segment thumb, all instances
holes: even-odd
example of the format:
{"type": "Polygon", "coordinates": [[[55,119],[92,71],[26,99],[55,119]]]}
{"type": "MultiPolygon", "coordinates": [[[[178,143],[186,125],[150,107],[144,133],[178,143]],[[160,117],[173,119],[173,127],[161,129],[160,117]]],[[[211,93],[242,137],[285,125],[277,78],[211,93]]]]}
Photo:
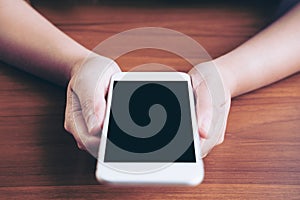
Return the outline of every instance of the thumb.
{"type": "Polygon", "coordinates": [[[211,97],[208,89],[205,82],[202,82],[201,84],[197,86],[196,90],[196,94],[198,95],[196,98],[196,106],[197,120],[199,133],[201,138],[203,138],[207,139],[210,137],[209,133],[210,131],[209,130],[211,125],[212,119],[212,115],[213,111],[211,97]]]}
{"type": "Polygon", "coordinates": [[[86,124],[89,134],[94,135],[100,133],[104,118],[106,109],[106,104],[105,97],[109,84],[110,78],[113,74],[119,70],[116,63],[110,59],[100,56],[96,56],[87,59],[82,65],[77,74],[74,85],[74,91],[78,97],[81,106],[82,114],[86,124]]]}

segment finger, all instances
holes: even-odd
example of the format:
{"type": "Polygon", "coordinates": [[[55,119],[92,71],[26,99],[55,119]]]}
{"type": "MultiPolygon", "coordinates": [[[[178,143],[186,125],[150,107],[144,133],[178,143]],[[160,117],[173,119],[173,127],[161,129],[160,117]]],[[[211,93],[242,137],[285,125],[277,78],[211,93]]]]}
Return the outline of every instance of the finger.
{"type": "Polygon", "coordinates": [[[209,137],[207,138],[201,138],[200,144],[201,146],[201,151],[202,157],[204,157],[217,145],[221,144],[224,140],[226,127],[227,123],[227,119],[230,107],[230,99],[228,99],[228,101],[223,104],[216,106],[214,106],[214,114],[220,116],[222,116],[222,113],[224,109],[226,113],[226,115],[221,119],[218,120],[220,121],[215,123],[222,123],[222,125],[220,129],[215,128],[218,126],[211,126],[209,130],[209,137]]]}
{"type": "Polygon", "coordinates": [[[65,129],[73,135],[77,143],[77,145],[80,149],[85,150],[86,150],[95,157],[97,158],[99,145],[100,143],[100,135],[96,136],[91,136],[88,132],[88,130],[83,117],[78,99],[75,94],[70,91],[69,91],[67,102],[65,118],[65,129]]]}
{"type": "Polygon", "coordinates": [[[200,137],[205,138],[209,138],[209,130],[211,126],[212,118],[212,114],[213,110],[211,98],[210,94],[205,83],[206,82],[202,82],[196,89],[197,96],[196,101],[196,113],[198,126],[200,137]]]}
{"type": "Polygon", "coordinates": [[[211,150],[217,145],[221,144],[224,140],[226,126],[224,126],[224,128],[218,133],[214,134],[214,136],[210,138],[204,139],[206,138],[202,138],[200,141],[201,152],[201,156],[202,158],[206,157],[211,150]]]}
{"type": "Polygon", "coordinates": [[[201,138],[205,138],[209,137],[208,132],[209,134],[209,129],[211,125],[212,117],[212,110],[213,112],[211,96],[208,89],[207,85],[204,79],[198,71],[194,68],[193,68],[189,73],[191,77],[192,83],[194,90],[195,97],[196,103],[196,113],[198,128],[199,133],[201,138]]]}
{"type": "Polygon", "coordinates": [[[110,77],[119,69],[114,65],[116,65],[112,60],[104,57],[97,56],[87,60],[83,65],[83,66],[78,72],[75,79],[74,84],[73,90],[76,94],[79,100],[81,106],[83,117],[87,126],[89,133],[93,135],[98,133],[101,129],[103,122],[105,113],[106,105],[105,96],[109,85],[110,77]]]}

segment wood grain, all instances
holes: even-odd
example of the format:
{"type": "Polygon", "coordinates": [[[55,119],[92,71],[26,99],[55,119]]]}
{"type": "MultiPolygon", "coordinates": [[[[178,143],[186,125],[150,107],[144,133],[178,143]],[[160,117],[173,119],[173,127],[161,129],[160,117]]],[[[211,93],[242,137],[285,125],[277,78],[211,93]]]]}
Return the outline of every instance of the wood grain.
{"type": "MultiPolygon", "coordinates": [[[[242,96],[233,100],[228,123],[225,142],[216,148],[204,159],[206,172],[204,183],[196,187],[185,188],[181,187],[122,187],[101,185],[96,182],[94,175],[96,160],[86,153],[78,150],[72,137],[63,128],[65,93],[64,89],[17,70],[6,64],[0,63],[0,168],[0,199],[258,199],[300,199],[300,133],[300,74],[294,75],[270,86],[242,96]]],[[[119,32],[132,28],[148,26],[156,26],[174,29],[188,35],[203,45],[213,58],[229,51],[249,38],[265,26],[271,15],[270,5],[255,3],[239,3],[235,1],[223,2],[177,3],[173,4],[167,1],[143,4],[135,1],[111,3],[101,1],[95,4],[78,2],[65,6],[61,4],[43,4],[33,1],[34,6],[51,21],[70,36],[92,50],[101,41],[119,32]]],[[[157,62],[172,66],[176,69],[186,71],[191,67],[187,62],[169,53],[152,50],[145,50],[128,53],[117,61],[125,71],[137,65],[150,62],[157,62]]]]}

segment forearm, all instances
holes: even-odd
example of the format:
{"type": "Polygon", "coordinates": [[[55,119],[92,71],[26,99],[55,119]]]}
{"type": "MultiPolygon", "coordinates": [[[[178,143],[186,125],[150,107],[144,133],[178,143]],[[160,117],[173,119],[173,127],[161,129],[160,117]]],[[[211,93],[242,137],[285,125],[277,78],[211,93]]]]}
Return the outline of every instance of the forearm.
{"type": "Polygon", "coordinates": [[[296,7],[276,22],[251,39],[234,50],[215,60],[214,61],[220,69],[225,82],[228,86],[231,92],[232,97],[245,93],[269,84],[299,71],[300,69],[300,3],[296,7]]]}
{"type": "Polygon", "coordinates": [[[0,60],[16,66],[21,69],[56,83],[63,85],[69,80],[72,67],[79,63],[83,59],[86,57],[89,51],[59,30],[32,8],[25,2],[21,0],[0,0],[0,22],[1,26],[0,31],[0,60]]]}

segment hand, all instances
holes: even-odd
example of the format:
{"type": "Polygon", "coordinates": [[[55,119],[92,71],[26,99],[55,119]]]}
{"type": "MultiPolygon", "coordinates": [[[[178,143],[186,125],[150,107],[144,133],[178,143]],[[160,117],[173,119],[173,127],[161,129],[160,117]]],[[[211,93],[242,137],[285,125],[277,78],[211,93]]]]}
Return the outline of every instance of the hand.
{"type": "Polygon", "coordinates": [[[229,112],[231,100],[231,96],[229,90],[224,83],[222,75],[220,71],[213,61],[210,62],[202,63],[196,66],[188,72],[191,77],[193,87],[196,101],[196,114],[200,137],[200,142],[202,157],[205,157],[212,149],[215,146],[222,143],[224,140],[225,131],[226,127],[227,119],[229,112]]]}
{"type": "Polygon", "coordinates": [[[120,71],[119,66],[112,60],[108,58],[92,53],[89,57],[84,60],[79,66],[75,66],[72,72],[71,78],[68,85],[67,92],[67,99],[64,125],[65,129],[73,135],[79,148],[86,150],[95,157],[97,157],[100,140],[101,131],[106,109],[106,95],[112,75],[120,71]]]}

